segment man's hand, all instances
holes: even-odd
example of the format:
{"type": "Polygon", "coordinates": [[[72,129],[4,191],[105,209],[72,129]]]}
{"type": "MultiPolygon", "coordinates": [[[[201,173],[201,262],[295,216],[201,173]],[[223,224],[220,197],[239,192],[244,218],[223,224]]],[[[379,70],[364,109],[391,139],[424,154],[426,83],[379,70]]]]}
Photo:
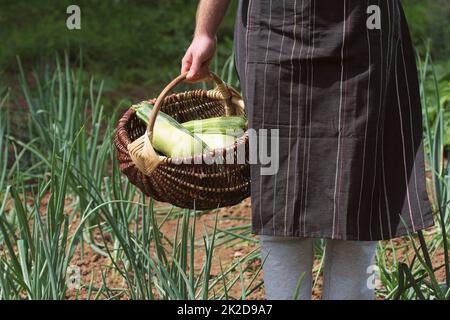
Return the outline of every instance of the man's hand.
{"type": "Polygon", "coordinates": [[[185,55],[182,60],[182,65],[181,72],[188,72],[186,79],[189,81],[200,81],[204,79],[209,77],[209,65],[214,55],[216,48],[216,41],[215,37],[204,35],[201,36],[195,36],[185,55]]]}
{"type": "Polygon", "coordinates": [[[201,0],[198,6],[196,18],[196,26],[193,40],[182,61],[181,73],[188,72],[186,79],[189,81],[199,81],[209,77],[209,65],[214,55],[216,48],[216,39],[215,35],[223,18],[226,13],[230,0],[201,0]]]}

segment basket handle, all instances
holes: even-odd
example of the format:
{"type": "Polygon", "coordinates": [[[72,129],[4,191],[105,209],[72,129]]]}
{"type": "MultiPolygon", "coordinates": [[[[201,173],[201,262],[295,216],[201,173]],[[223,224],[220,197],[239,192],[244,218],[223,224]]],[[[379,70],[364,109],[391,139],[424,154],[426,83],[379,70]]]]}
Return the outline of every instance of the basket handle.
{"type": "MultiPolygon", "coordinates": [[[[178,76],[173,80],[163,89],[159,95],[151,112],[149,117],[149,121],[147,127],[147,133],[149,137],[150,141],[152,141],[153,130],[157,115],[160,109],[165,98],[170,91],[181,82],[185,80],[188,72],[184,72],[178,76]]],[[[215,90],[218,91],[221,96],[225,101],[225,107],[226,115],[232,115],[236,113],[235,107],[231,101],[232,95],[228,87],[217,75],[212,72],[208,73],[214,82],[215,82],[216,86],[215,90]]]]}

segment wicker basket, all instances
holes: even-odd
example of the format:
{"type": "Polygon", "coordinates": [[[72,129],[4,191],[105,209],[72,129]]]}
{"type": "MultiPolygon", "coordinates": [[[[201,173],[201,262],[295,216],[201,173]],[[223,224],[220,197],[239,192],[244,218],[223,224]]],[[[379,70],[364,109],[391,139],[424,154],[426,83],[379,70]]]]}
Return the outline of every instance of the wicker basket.
{"type": "Polygon", "coordinates": [[[250,195],[250,170],[248,162],[248,131],[233,144],[225,149],[216,149],[203,154],[181,159],[160,156],[158,164],[151,173],[145,174],[138,169],[131,159],[128,149],[128,145],[147,132],[152,132],[157,113],[159,109],[180,122],[234,114],[246,115],[241,95],[234,89],[224,84],[215,74],[210,74],[217,86],[211,90],[200,90],[190,91],[168,95],[171,89],[186,78],[184,73],[174,80],[163,90],[158,98],[149,101],[154,105],[147,128],[144,122],[137,117],[133,108],[126,111],[118,123],[114,140],[117,158],[119,162],[120,170],[128,177],[129,181],[135,185],[147,195],[159,201],[167,202],[179,207],[201,210],[208,210],[237,204],[250,195]],[[234,163],[216,163],[208,164],[198,162],[208,156],[225,156],[230,153],[234,155],[234,163]],[[245,164],[238,163],[236,151],[245,149],[245,164]]]}

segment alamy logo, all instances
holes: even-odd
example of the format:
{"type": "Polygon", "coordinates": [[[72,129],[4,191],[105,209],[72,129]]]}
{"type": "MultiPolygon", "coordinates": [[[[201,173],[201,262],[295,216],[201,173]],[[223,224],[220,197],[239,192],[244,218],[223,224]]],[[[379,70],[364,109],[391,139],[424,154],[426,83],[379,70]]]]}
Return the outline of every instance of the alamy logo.
{"type": "Polygon", "coordinates": [[[379,6],[377,5],[369,5],[367,9],[367,14],[371,15],[367,18],[366,25],[369,30],[380,29],[381,29],[381,11],[379,6]]]}
{"type": "MultiPolygon", "coordinates": [[[[249,147],[247,152],[245,144],[238,144],[236,150],[232,148],[226,150],[224,154],[220,152],[216,153],[206,153],[201,157],[185,157],[173,158],[171,163],[176,164],[247,164],[260,164],[260,175],[274,175],[278,173],[279,167],[279,129],[262,129],[256,130],[250,127],[247,131],[249,142],[249,147]],[[248,162],[246,159],[246,155],[248,155],[248,162]]],[[[194,131],[201,132],[201,126],[194,128],[194,131]]],[[[236,131],[231,130],[227,133],[231,134],[236,131]]]]}
{"type": "Polygon", "coordinates": [[[76,290],[80,288],[81,286],[81,272],[80,267],[72,265],[67,267],[66,274],[66,285],[69,290],[76,290]]]}
{"type": "Polygon", "coordinates": [[[366,284],[368,289],[372,290],[376,288],[377,284],[377,280],[379,279],[379,267],[376,265],[371,265],[367,268],[366,272],[369,276],[367,279],[366,284]]]}
{"type": "Polygon", "coordinates": [[[79,6],[77,5],[70,5],[69,7],[68,5],[66,12],[69,16],[66,21],[66,25],[69,30],[80,30],[81,28],[81,10],[79,6]]]}

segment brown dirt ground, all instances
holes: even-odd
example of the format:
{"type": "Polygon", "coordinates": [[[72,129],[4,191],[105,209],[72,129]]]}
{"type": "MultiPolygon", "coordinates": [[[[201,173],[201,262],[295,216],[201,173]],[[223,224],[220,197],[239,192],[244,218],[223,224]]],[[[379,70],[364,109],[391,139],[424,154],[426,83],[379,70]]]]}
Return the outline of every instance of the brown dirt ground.
{"type": "MultiPolygon", "coordinates": [[[[102,272],[104,272],[108,287],[115,288],[125,288],[126,286],[119,274],[110,268],[111,264],[109,259],[93,251],[91,246],[84,244],[84,257],[82,257],[78,249],[71,264],[81,267],[81,283],[87,285],[92,281],[94,287],[100,287],[102,284],[102,272]]],[[[221,262],[224,269],[240,258],[244,256],[256,248],[257,243],[248,243],[245,245],[234,245],[229,247],[221,246],[215,249],[212,271],[212,275],[220,275],[220,270],[219,261],[221,262]]],[[[220,209],[219,217],[250,217],[251,200],[247,199],[240,204],[233,207],[220,209]]],[[[197,217],[196,237],[200,237],[204,232],[204,224],[212,228],[214,225],[215,214],[204,214],[197,217]]],[[[406,245],[401,249],[395,251],[397,258],[403,258],[407,252],[411,253],[412,249],[407,244],[405,239],[396,239],[393,244],[400,245],[406,245]]],[[[167,237],[172,238],[175,231],[176,219],[172,219],[165,224],[161,229],[167,237]]],[[[244,274],[247,285],[254,272],[259,268],[261,262],[258,260],[247,265],[248,269],[244,274]]],[[[238,220],[227,220],[219,219],[218,224],[218,228],[223,228],[235,226],[242,223],[249,223],[238,220]]],[[[66,296],[70,299],[77,297],[80,299],[87,299],[87,288],[82,288],[78,293],[69,290],[66,296]]],[[[313,299],[317,300],[321,298],[322,283],[322,275],[320,274],[316,285],[313,291],[313,299]]],[[[264,299],[264,289],[260,287],[246,299],[264,299]]],[[[238,298],[241,294],[240,283],[239,282],[230,289],[230,296],[238,298]]],[[[434,257],[433,262],[435,266],[439,266],[443,264],[443,252],[441,252],[434,257]]],[[[197,254],[195,261],[195,267],[197,271],[203,262],[203,254],[197,254]]],[[[444,270],[442,268],[436,272],[437,278],[441,280],[445,278],[444,270]]],[[[316,259],[314,266],[315,276],[321,262],[316,259]]],[[[392,259],[392,252],[388,252],[385,259],[392,259]]],[[[263,273],[258,276],[258,281],[262,281],[263,273]]],[[[235,277],[240,273],[237,269],[234,273],[235,277]]],[[[160,203],[156,205],[166,206],[167,204],[160,203]]],[[[126,296],[121,296],[122,299],[126,299],[126,296]]],[[[91,298],[96,294],[94,293],[91,298]]]]}
{"type": "MultiPolygon", "coordinates": [[[[88,291],[86,287],[91,283],[93,287],[98,288],[102,286],[102,272],[108,288],[125,288],[126,284],[118,273],[111,268],[111,260],[96,252],[88,244],[83,243],[83,252],[78,248],[70,265],[80,267],[82,289],[78,291],[68,289],[67,298],[72,299],[86,299],[88,291]]],[[[220,274],[219,263],[220,259],[224,269],[236,260],[254,250],[257,245],[252,242],[247,245],[237,245],[230,247],[221,246],[215,250],[213,262],[212,274],[216,275],[220,274]]],[[[106,97],[115,103],[125,96],[130,98],[134,101],[140,101],[142,97],[148,97],[150,92],[154,94],[158,88],[146,88],[135,86],[126,86],[118,93],[105,93],[106,97]]],[[[219,217],[250,217],[251,202],[248,198],[240,204],[233,207],[220,209],[219,217]]],[[[197,218],[197,225],[196,236],[200,237],[204,231],[203,224],[214,226],[214,214],[203,214],[197,218]]],[[[18,106],[25,109],[27,104],[21,94],[17,84],[11,87],[18,100],[18,106]]],[[[237,220],[225,220],[219,219],[218,228],[232,227],[245,222],[237,220]]],[[[169,238],[173,237],[176,221],[172,220],[161,229],[169,238]]],[[[316,285],[313,290],[313,299],[321,299],[322,275],[320,274],[316,285]]],[[[395,254],[397,258],[401,259],[412,250],[408,245],[403,248],[396,250],[395,254]]],[[[262,286],[247,298],[249,299],[264,299],[264,290],[262,286]]],[[[441,266],[444,260],[443,252],[439,252],[433,259],[434,266],[441,266]]],[[[240,286],[238,282],[230,291],[230,295],[234,297],[240,297],[240,286]]],[[[435,273],[438,280],[444,280],[446,271],[442,268],[435,273]]],[[[202,265],[203,259],[202,255],[197,255],[195,263],[197,270],[202,265]]],[[[248,269],[254,271],[261,265],[259,260],[251,264],[248,269]]],[[[406,244],[406,239],[397,239],[393,242],[397,245],[406,244]]],[[[321,261],[316,260],[314,264],[315,277],[321,261]]],[[[247,282],[254,273],[248,271],[244,273],[247,282]]],[[[29,82],[32,86],[34,80],[31,73],[26,75],[29,82]]],[[[386,259],[392,259],[392,252],[388,252],[386,259]]],[[[258,275],[258,281],[262,281],[263,274],[258,275]]],[[[109,297],[104,293],[100,299],[109,297]]],[[[122,294],[121,299],[125,299],[128,297],[122,294]]],[[[12,84],[17,82],[11,80],[7,82],[12,84]]],[[[45,211],[45,202],[41,208],[45,211]]],[[[160,203],[161,206],[167,206],[167,204],[160,203]]],[[[93,291],[91,299],[96,295],[93,291]]],[[[240,272],[236,270],[235,276],[240,272]]]]}

